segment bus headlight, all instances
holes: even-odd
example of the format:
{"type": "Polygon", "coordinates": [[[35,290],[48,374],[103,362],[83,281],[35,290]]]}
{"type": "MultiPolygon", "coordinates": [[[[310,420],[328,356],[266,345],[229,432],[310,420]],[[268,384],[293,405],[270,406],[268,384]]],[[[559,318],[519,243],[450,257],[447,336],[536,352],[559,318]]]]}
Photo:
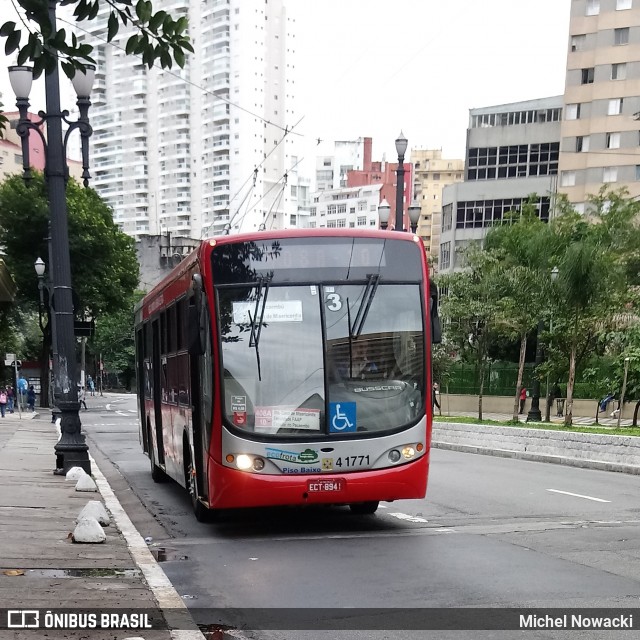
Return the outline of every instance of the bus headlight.
{"type": "Polygon", "coordinates": [[[413,446],[407,446],[402,449],[402,456],[406,459],[410,459],[414,457],[416,453],[416,452],[413,446]]]}
{"type": "Polygon", "coordinates": [[[239,470],[247,470],[253,466],[253,462],[250,456],[243,454],[239,454],[236,459],[236,464],[239,470]]]}
{"type": "Polygon", "coordinates": [[[253,460],[253,468],[255,471],[259,471],[263,470],[265,466],[265,462],[264,459],[258,457],[253,460]]]}
{"type": "Polygon", "coordinates": [[[388,455],[389,459],[392,463],[395,463],[399,461],[401,457],[401,452],[396,449],[394,449],[390,451],[388,455]]]}

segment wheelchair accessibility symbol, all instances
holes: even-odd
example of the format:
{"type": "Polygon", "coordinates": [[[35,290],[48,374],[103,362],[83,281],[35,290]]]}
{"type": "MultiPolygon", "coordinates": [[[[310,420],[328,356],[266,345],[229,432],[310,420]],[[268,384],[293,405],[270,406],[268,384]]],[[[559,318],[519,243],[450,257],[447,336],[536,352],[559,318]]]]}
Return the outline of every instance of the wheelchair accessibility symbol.
{"type": "Polygon", "coordinates": [[[329,403],[330,415],[330,432],[334,433],[351,432],[356,432],[356,402],[340,402],[338,403],[329,403]]]}

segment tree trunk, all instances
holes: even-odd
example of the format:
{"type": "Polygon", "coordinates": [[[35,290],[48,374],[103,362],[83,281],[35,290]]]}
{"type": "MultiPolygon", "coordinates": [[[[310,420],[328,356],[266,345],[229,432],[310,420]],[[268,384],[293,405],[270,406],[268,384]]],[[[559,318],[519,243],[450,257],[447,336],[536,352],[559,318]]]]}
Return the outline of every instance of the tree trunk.
{"type": "Polygon", "coordinates": [[[636,427],[637,426],[637,422],[638,414],[640,407],[640,402],[639,400],[636,404],[634,412],[632,426],[636,427]]]}
{"type": "Polygon", "coordinates": [[[522,389],[522,384],[524,367],[526,354],[527,337],[526,332],[521,338],[519,360],[519,365],[518,369],[516,391],[513,413],[513,421],[518,421],[520,393],[522,389]]]}
{"type": "Polygon", "coordinates": [[[576,345],[574,341],[571,348],[569,367],[569,376],[567,384],[567,392],[565,413],[564,426],[572,426],[572,415],[573,393],[575,380],[576,362],[576,345]]]}

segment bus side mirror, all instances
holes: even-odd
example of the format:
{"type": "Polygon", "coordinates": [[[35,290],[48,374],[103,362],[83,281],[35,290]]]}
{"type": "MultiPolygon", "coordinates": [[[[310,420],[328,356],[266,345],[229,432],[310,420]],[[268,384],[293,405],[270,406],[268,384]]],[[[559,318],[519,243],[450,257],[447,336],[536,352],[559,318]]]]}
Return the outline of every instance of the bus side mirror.
{"type": "Polygon", "coordinates": [[[429,283],[430,293],[430,314],[431,334],[432,344],[438,344],[442,342],[442,332],[441,321],[438,312],[438,290],[436,285],[432,279],[429,283]]]}

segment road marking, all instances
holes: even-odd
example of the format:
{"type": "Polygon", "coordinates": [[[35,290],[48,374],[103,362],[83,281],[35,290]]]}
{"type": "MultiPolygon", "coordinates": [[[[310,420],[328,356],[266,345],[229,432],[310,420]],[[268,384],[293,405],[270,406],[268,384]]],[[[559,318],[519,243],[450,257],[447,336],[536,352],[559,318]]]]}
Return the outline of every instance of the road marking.
{"type": "Polygon", "coordinates": [[[551,489],[547,489],[547,491],[562,494],[594,501],[598,502],[607,503],[611,502],[611,501],[594,497],[573,493],[559,490],[551,489]]]}
{"type": "Polygon", "coordinates": [[[428,520],[423,518],[402,513],[390,513],[387,514],[398,519],[411,522],[418,523],[428,523],[428,520]]]}

